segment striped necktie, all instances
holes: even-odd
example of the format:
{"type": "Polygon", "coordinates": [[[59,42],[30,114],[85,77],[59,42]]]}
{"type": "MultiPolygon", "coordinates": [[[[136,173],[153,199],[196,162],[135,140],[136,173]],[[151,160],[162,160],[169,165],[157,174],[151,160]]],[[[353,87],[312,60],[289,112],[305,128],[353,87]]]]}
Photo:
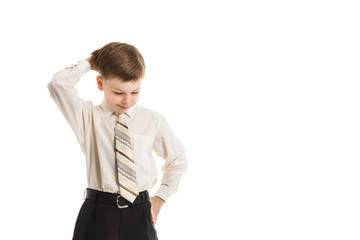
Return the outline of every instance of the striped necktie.
{"type": "Polygon", "coordinates": [[[131,142],[128,130],[128,126],[126,124],[126,114],[119,114],[117,120],[115,128],[115,138],[116,158],[118,173],[118,179],[120,186],[120,195],[132,203],[133,203],[139,193],[136,180],[136,173],[131,142]]]}

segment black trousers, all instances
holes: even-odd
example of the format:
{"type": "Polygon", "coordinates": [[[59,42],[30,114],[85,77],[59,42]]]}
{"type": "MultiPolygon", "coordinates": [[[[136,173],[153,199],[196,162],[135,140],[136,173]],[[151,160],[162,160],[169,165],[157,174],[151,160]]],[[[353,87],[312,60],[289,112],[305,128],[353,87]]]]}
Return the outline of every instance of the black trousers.
{"type": "Polygon", "coordinates": [[[151,205],[150,201],[127,208],[119,208],[115,205],[86,199],[81,207],[75,226],[73,240],[157,240],[157,234],[155,229],[152,224],[151,217],[151,210],[150,212],[151,205]]]}

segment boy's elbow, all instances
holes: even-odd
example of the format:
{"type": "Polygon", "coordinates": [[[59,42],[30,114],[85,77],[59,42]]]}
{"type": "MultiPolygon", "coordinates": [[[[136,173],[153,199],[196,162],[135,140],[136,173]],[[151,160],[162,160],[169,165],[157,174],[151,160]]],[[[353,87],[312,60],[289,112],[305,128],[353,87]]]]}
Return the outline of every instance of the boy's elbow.
{"type": "Polygon", "coordinates": [[[185,173],[188,168],[188,162],[186,157],[185,152],[182,152],[181,154],[177,156],[173,162],[167,167],[170,167],[171,165],[171,168],[177,171],[182,174],[185,173]]]}
{"type": "Polygon", "coordinates": [[[47,85],[48,90],[50,94],[50,96],[53,91],[53,84],[51,80],[47,85]]]}
{"type": "Polygon", "coordinates": [[[53,98],[55,96],[59,94],[56,94],[61,92],[61,88],[63,88],[63,84],[62,83],[57,76],[57,74],[55,74],[50,78],[52,79],[48,82],[47,87],[51,97],[53,98]]]}
{"type": "Polygon", "coordinates": [[[183,153],[183,159],[182,163],[183,167],[182,165],[183,169],[184,174],[187,170],[188,168],[188,163],[187,159],[185,155],[185,153],[183,153]]]}
{"type": "Polygon", "coordinates": [[[48,82],[47,86],[49,90],[50,92],[50,90],[53,86],[53,84],[52,80],[48,82]]]}
{"type": "Polygon", "coordinates": [[[56,89],[53,81],[50,81],[47,85],[48,90],[50,94],[50,98],[51,97],[53,98],[55,95],[56,89]]]}

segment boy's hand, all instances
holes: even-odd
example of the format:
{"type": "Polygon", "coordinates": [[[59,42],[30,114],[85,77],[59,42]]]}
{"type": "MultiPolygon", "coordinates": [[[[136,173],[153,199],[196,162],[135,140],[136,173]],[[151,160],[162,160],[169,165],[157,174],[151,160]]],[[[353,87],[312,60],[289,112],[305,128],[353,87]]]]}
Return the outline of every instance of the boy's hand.
{"type": "Polygon", "coordinates": [[[155,196],[150,198],[151,206],[151,210],[152,222],[153,226],[155,226],[157,219],[157,217],[159,213],[161,208],[165,202],[164,200],[159,197],[155,196]]]}
{"type": "Polygon", "coordinates": [[[94,65],[91,60],[92,58],[92,56],[89,57],[85,59],[85,60],[89,62],[91,66],[91,70],[98,71],[94,65]]]}

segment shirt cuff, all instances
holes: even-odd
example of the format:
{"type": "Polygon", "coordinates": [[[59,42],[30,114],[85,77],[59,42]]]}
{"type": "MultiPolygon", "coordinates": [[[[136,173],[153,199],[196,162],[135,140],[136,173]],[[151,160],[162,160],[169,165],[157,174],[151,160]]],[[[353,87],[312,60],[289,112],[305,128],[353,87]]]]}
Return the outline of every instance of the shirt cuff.
{"type": "Polygon", "coordinates": [[[85,73],[91,70],[91,66],[89,62],[86,60],[82,60],[78,62],[77,65],[80,69],[81,74],[82,73],[85,73]]]}
{"type": "Polygon", "coordinates": [[[165,201],[166,202],[173,193],[174,195],[174,191],[169,187],[165,185],[161,185],[159,189],[155,195],[159,197],[165,201]]]}
{"type": "Polygon", "coordinates": [[[52,78],[51,82],[55,83],[64,87],[69,87],[71,88],[75,86],[79,80],[82,75],[91,70],[91,66],[89,62],[85,60],[81,60],[76,63],[58,72],[52,76],[52,78]]]}

